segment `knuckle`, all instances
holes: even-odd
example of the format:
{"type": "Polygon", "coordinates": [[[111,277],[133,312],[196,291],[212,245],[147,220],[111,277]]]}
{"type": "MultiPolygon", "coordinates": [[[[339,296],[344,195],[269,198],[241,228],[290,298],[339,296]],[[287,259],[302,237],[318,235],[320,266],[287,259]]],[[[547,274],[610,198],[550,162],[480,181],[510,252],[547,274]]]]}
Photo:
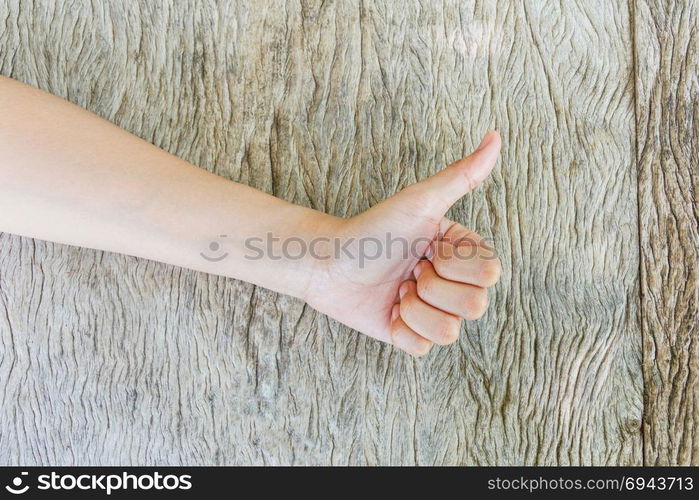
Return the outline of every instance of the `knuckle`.
{"type": "Polygon", "coordinates": [[[477,245],[468,242],[467,238],[460,239],[459,245],[455,246],[452,254],[454,258],[461,262],[470,261],[479,258],[479,249],[477,245]]]}
{"type": "Polygon", "coordinates": [[[399,306],[400,316],[405,320],[409,319],[412,316],[415,305],[415,303],[410,294],[406,294],[401,300],[399,306]]]}
{"type": "Polygon", "coordinates": [[[402,328],[392,330],[391,334],[392,342],[395,347],[414,357],[421,357],[427,354],[431,350],[432,342],[402,328]]]}
{"type": "MultiPolygon", "coordinates": [[[[443,255],[436,254],[432,260],[432,264],[436,273],[444,278],[448,274],[449,268],[448,264],[443,255]]],[[[438,252],[442,252],[439,249],[438,252]]]]}
{"type": "Polygon", "coordinates": [[[399,336],[401,328],[400,322],[396,321],[397,322],[392,322],[389,328],[389,332],[391,339],[391,343],[395,345],[398,343],[399,336]]]}
{"type": "Polygon", "coordinates": [[[466,185],[468,191],[470,191],[477,187],[479,183],[475,177],[474,177],[470,168],[460,169],[459,173],[464,181],[466,185]]]}
{"type": "Polygon", "coordinates": [[[488,296],[486,292],[482,292],[472,296],[466,301],[465,310],[465,319],[470,320],[476,320],[481,318],[486,312],[488,305],[488,296]]]}
{"type": "Polygon", "coordinates": [[[425,340],[416,345],[413,350],[410,354],[417,358],[423,357],[429,353],[432,347],[432,343],[425,340]]]}
{"type": "Polygon", "coordinates": [[[446,318],[435,325],[436,335],[439,344],[446,345],[454,343],[460,337],[460,328],[461,324],[459,320],[455,318],[446,318]]]}
{"type": "Polygon", "coordinates": [[[429,275],[422,274],[417,282],[417,293],[420,298],[426,299],[434,295],[434,290],[436,282],[433,276],[429,275]]]}
{"type": "Polygon", "coordinates": [[[499,259],[495,259],[489,260],[483,262],[481,266],[481,273],[486,287],[487,286],[491,286],[498,282],[502,272],[502,268],[499,259]]]}

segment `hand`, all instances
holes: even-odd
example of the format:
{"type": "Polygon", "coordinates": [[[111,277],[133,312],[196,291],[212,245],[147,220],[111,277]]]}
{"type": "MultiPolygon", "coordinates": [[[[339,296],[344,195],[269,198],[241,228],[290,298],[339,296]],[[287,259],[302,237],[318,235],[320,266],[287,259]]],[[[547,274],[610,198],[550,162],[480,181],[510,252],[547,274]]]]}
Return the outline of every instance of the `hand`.
{"type": "Polygon", "coordinates": [[[0,128],[0,231],[74,245],[126,254],[243,280],[306,300],[311,306],[353,328],[416,355],[425,354],[434,343],[447,344],[458,339],[461,318],[474,319],[483,314],[487,300],[486,288],[497,281],[501,267],[491,248],[478,235],[443,217],[452,204],[487,178],[499,155],[500,139],[496,132],[487,133],[477,151],[429,178],[407,188],[355,218],[341,219],[287,202],[257,190],[214,175],[169,154],[90,113],[42,91],[0,76],[0,109],[4,110],[0,128]],[[290,252],[275,256],[267,253],[267,236],[290,245],[290,252]],[[323,249],[314,244],[311,252],[299,252],[300,258],[291,255],[292,249],[322,239],[331,242],[323,249]],[[355,257],[334,252],[337,241],[355,257]],[[312,254],[331,257],[323,261],[312,254]]]}
{"type": "Polygon", "coordinates": [[[462,319],[476,320],[485,312],[487,305],[487,289],[498,281],[502,269],[494,251],[481,236],[444,217],[448,209],[463,196],[485,180],[496,163],[500,149],[500,138],[497,132],[488,132],[475,152],[423,181],[408,187],[362,214],[340,223],[333,235],[346,249],[338,255],[337,248],[341,245],[328,245],[326,259],[318,259],[305,299],[314,308],[369,336],[394,345],[415,356],[425,355],[434,344],[447,345],[459,339],[462,319]]]}

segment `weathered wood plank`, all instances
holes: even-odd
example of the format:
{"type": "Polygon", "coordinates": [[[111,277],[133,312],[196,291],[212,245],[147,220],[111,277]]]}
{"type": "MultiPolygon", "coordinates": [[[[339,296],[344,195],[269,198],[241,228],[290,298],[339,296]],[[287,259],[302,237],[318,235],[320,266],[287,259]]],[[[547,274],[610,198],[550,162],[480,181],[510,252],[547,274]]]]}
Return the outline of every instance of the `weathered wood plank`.
{"type": "Polygon", "coordinates": [[[294,300],[241,283],[132,258],[1,235],[0,245],[0,464],[230,464],[234,463],[359,464],[633,464],[641,462],[642,373],[638,305],[638,231],[635,169],[631,25],[627,6],[616,2],[355,2],[208,2],[194,1],[74,3],[12,1],[0,3],[0,72],[63,96],[207,170],[338,215],[352,215],[470,150],[488,127],[500,129],[505,143],[501,165],[485,188],[464,200],[451,216],[494,239],[506,270],[485,318],[468,326],[460,344],[418,361],[354,333],[294,300]]]}
{"type": "Polygon", "coordinates": [[[699,221],[697,199],[699,177],[699,3],[691,1],[666,2],[651,0],[638,0],[634,12],[636,65],[636,108],[638,139],[640,231],[641,239],[641,283],[645,394],[644,423],[644,459],[651,465],[699,464],[699,221]]]}

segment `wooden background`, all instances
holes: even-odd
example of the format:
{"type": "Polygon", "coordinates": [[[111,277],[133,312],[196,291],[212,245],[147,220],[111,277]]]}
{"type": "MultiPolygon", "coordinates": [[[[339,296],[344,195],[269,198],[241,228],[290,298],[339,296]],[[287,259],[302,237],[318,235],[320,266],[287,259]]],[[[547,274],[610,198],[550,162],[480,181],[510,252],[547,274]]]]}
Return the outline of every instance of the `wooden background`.
{"type": "Polygon", "coordinates": [[[87,1],[0,1],[0,72],[66,98],[205,169],[298,203],[343,216],[353,215],[471,150],[487,128],[499,129],[504,141],[502,160],[486,186],[462,201],[450,216],[494,239],[506,269],[484,319],[467,325],[461,342],[418,361],[363,337],[294,300],[250,285],[139,259],[0,234],[0,464],[699,464],[699,380],[697,179],[699,160],[699,3],[693,0],[423,1],[87,1]]]}

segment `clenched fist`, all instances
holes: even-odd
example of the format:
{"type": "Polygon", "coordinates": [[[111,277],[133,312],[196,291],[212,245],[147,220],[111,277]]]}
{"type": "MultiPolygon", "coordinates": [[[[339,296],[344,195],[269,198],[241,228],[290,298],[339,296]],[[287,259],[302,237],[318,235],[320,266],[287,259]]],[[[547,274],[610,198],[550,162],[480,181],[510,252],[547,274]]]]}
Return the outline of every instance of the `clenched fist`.
{"type": "Polygon", "coordinates": [[[500,149],[500,136],[495,132],[488,132],[475,152],[423,181],[410,186],[362,214],[350,219],[336,221],[329,231],[336,240],[352,242],[349,252],[319,260],[304,297],[311,306],[365,334],[398,347],[415,356],[425,355],[434,344],[450,344],[458,339],[462,320],[476,320],[484,314],[488,301],[487,289],[498,281],[501,271],[500,263],[493,249],[482,237],[444,216],[452,205],[486,179],[497,161],[500,149]],[[369,251],[367,242],[374,243],[369,251]]]}

